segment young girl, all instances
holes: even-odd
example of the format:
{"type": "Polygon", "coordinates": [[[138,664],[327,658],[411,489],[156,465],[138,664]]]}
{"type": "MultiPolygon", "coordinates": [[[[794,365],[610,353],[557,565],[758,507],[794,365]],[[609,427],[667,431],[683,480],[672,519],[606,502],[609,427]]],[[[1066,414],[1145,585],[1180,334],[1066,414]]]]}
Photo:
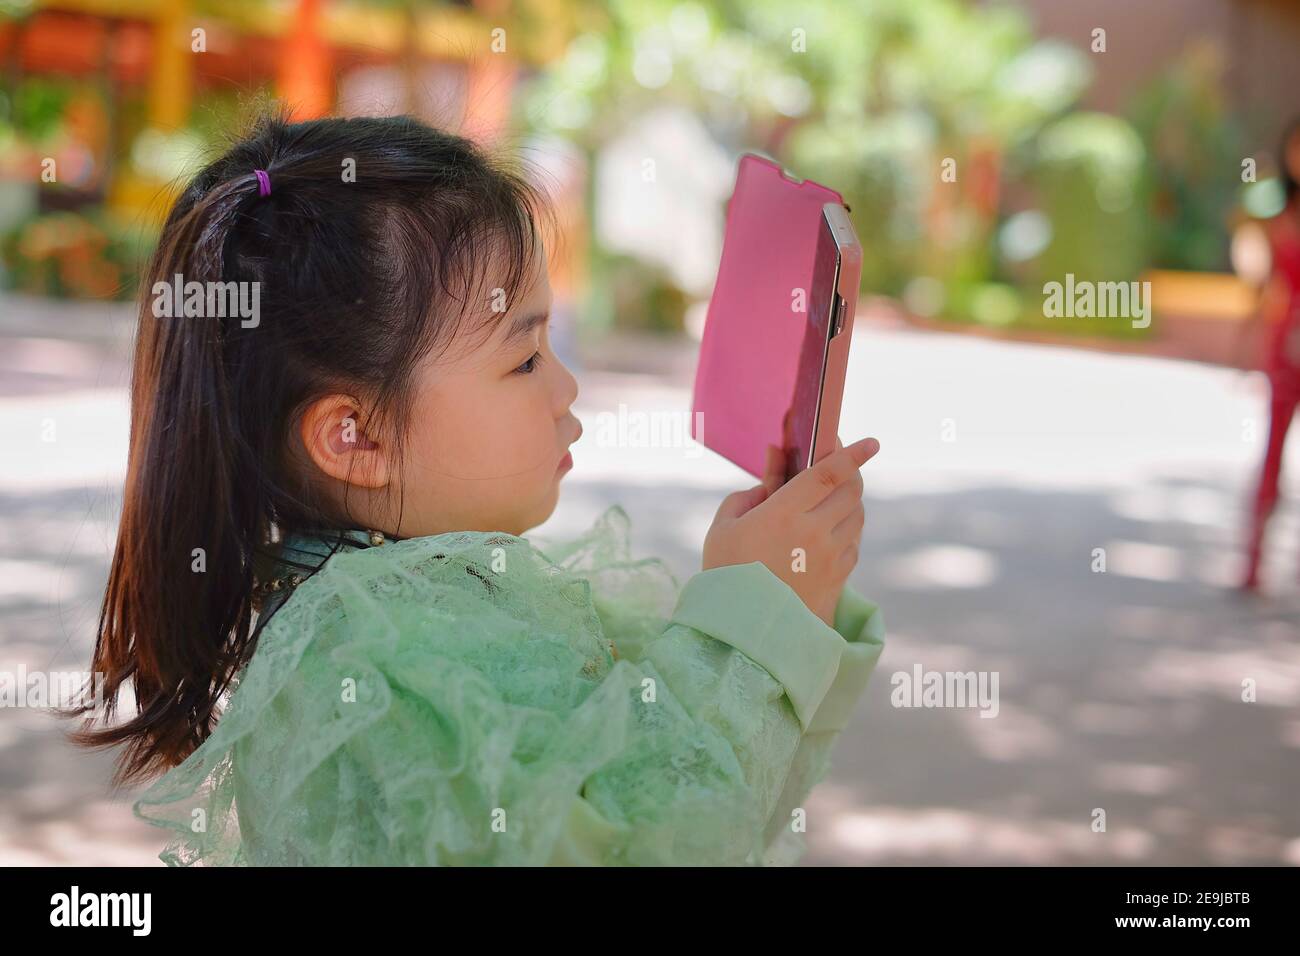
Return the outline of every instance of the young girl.
{"type": "Polygon", "coordinates": [[[184,864],[757,864],[792,861],[801,847],[802,807],[882,650],[881,614],[847,586],[863,524],[861,467],[880,446],[869,438],[837,451],[784,486],[776,478],[725,498],[704,541],[702,567],[681,589],[662,561],[630,559],[627,514],[613,505],[576,541],[539,547],[520,536],[552,514],[580,424],[570,411],[577,383],[551,352],[545,329],[550,293],[538,224],[544,204],[522,177],[464,140],[405,118],[270,121],[197,175],[170,213],[146,283],[134,368],[130,449],[124,504],[92,666],[106,675],[107,706],[77,737],[87,746],[125,745],[117,781],[160,776],[135,804],[135,814],[173,832],[162,860],[184,864]],[[184,281],[247,290],[260,315],[158,317],[149,289],[184,281]],[[96,730],[96,718],[111,719],[124,686],[134,691],[135,717],[96,730]]]}
{"type": "Polygon", "coordinates": [[[1271,256],[1271,276],[1254,319],[1266,321],[1261,362],[1271,387],[1269,436],[1250,519],[1246,568],[1240,587],[1251,593],[1259,590],[1265,531],[1277,503],[1284,445],[1300,399],[1300,118],[1291,122],[1283,136],[1278,157],[1286,201],[1284,209],[1268,221],[1266,229],[1271,256]]]}

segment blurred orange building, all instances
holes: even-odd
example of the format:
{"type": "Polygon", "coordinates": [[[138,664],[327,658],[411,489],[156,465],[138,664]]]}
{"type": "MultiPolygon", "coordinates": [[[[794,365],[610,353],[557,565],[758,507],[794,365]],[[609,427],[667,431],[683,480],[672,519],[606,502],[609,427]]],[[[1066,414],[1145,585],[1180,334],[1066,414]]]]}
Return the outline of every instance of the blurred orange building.
{"type": "MultiPolygon", "coordinates": [[[[187,123],[195,101],[207,89],[235,87],[251,91],[268,85],[298,119],[320,116],[336,111],[340,76],[362,67],[398,64],[412,75],[422,63],[448,63],[456,69],[473,124],[462,132],[486,143],[496,139],[506,125],[518,72],[561,53],[569,35],[560,0],[542,0],[526,5],[545,15],[555,29],[532,31],[505,56],[491,51],[492,29],[501,23],[502,4],[407,6],[300,0],[291,5],[260,3],[222,4],[178,0],[37,0],[35,11],[23,20],[0,22],[0,59],[10,86],[22,75],[46,73],[81,78],[100,87],[107,100],[104,137],[106,150],[123,140],[128,120],[117,107],[125,94],[144,92],[148,104],[145,126],[162,131],[176,130],[187,123]]],[[[149,208],[161,184],[134,181],[130,169],[113,169],[107,200],[111,209],[140,212],[149,208]]],[[[408,95],[405,111],[420,114],[417,98],[408,95]]]]}
{"type": "MultiPolygon", "coordinates": [[[[577,29],[573,7],[562,0],[393,5],[331,0],[297,0],[290,4],[196,0],[36,0],[34,12],[19,20],[0,20],[0,75],[12,90],[25,75],[71,76],[85,92],[74,132],[96,157],[96,177],[74,200],[103,204],[111,215],[129,222],[159,222],[179,185],[158,180],[120,159],[143,128],[166,133],[185,128],[206,93],[234,89],[250,94],[267,89],[299,119],[349,112],[339,97],[349,78],[377,71],[392,79],[397,95],[385,112],[410,113],[489,145],[507,133],[515,90],[522,75],[561,55],[577,29]],[[508,53],[493,42],[524,14],[530,29],[509,31],[508,53]],[[143,113],[123,108],[128,102],[144,104],[143,113]]],[[[585,217],[570,205],[582,202],[582,193],[567,192],[557,213],[567,229],[565,256],[553,262],[558,294],[573,290],[582,268],[576,260],[586,246],[585,217]]]]}

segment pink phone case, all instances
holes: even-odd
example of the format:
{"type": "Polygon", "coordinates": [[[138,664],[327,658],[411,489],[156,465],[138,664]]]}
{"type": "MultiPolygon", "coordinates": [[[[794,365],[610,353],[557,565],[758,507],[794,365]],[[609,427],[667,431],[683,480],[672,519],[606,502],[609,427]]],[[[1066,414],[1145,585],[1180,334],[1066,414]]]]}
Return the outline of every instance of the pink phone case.
{"type": "MultiPolygon", "coordinates": [[[[765,475],[768,445],[784,447],[783,424],[794,393],[807,316],[792,309],[796,289],[811,289],[818,234],[823,222],[822,204],[843,201],[839,193],[807,179],[797,183],[786,177],[779,165],[750,153],[740,158],[735,189],[727,209],[724,243],[716,283],[707,314],[696,375],[691,421],[692,437],[757,477],[765,475]]],[[[840,396],[852,319],[850,314],[845,330],[831,340],[827,374],[832,386],[826,398],[829,432],[838,424],[840,396]],[[838,370],[840,385],[834,388],[832,374],[838,370]]],[[[815,460],[834,450],[833,437],[829,448],[819,439],[815,460]]]]}

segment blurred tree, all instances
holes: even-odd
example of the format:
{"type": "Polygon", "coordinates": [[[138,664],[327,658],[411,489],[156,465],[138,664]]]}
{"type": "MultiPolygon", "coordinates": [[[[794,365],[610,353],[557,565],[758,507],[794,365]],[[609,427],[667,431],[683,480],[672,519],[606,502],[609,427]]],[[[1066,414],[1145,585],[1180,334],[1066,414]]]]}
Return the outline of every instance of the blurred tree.
{"type": "Polygon", "coordinates": [[[1063,281],[1067,273],[1085,281],[1132,281],[1145,264],[1147,216],[1140,192],[1140,178],[1145,156],[1142,142],[1131,126],[1121,118],[1100,113],[1082,112],[1063,117],[1045,130],[1039,139],[1038,162],[1033,175],[1041,206],[1051,224],[1051,239],[1037,262],[1037,282],[1063,281]]]}
{"type": "Polygon", "coordinates": [[[1215,47],[1202,43],[1193,45],[1134,98],[1130,114],[1147,150],[1141,183],[1152,215],[1152,264],[1166,268],[1196,270],[1224,270],[1228,269],[1229,219],[1241,193],[1242,132],[1230,115],[1222,90],[1223,58],[1215,47]]]}
{"type": "Polygon", "coordinates": [[[922,272],[951,282],[990,275],[1003,154],[1031,140],[1042,125],[1070,107],[1090,78],[1083,55],[1061,45],[1035,41],[1025,13],[1012,7],[947,0],[760,0],[706,4],[668,0],[614,0],[600,4],[579,2],[587,29],[572,40],[565,55],[536,81],[522,107],[532,128],[566,136],[593,153],[640,113],[669,101],[693,110],[727,150],[766,152],[796,173],[839,188],[852,210],[864,247],[864,288],[897,294],[911,277],[922,272]],[[955,182],[940,179],[943,159],[954,160],[955,182]]]}

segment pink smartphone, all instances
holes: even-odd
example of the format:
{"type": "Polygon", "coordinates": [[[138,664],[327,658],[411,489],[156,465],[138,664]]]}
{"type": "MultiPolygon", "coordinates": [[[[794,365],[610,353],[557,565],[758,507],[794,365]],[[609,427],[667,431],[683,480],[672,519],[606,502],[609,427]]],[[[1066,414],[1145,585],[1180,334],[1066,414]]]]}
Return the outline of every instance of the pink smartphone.
{"type": "Polygon", "coordinates": [[[844,205],[835,201],[824,204],[817,242],[812,282],[808,295],[808,314],[799,360],[797,376],[784,436],[787,481],[835,450],[861,271],[861,248],[844,205]]]}
{"type": "Polygon", "coordinates": [[[693,394],[692,437],[760,479],[774,463],[787,480],[834,450],[861,268],[861,250],[839,193],[812,181],[791,176],[776,163],[751,153],[740,158],[735,189],[728,205],[722,256],[705,323],[693,394]]]}

